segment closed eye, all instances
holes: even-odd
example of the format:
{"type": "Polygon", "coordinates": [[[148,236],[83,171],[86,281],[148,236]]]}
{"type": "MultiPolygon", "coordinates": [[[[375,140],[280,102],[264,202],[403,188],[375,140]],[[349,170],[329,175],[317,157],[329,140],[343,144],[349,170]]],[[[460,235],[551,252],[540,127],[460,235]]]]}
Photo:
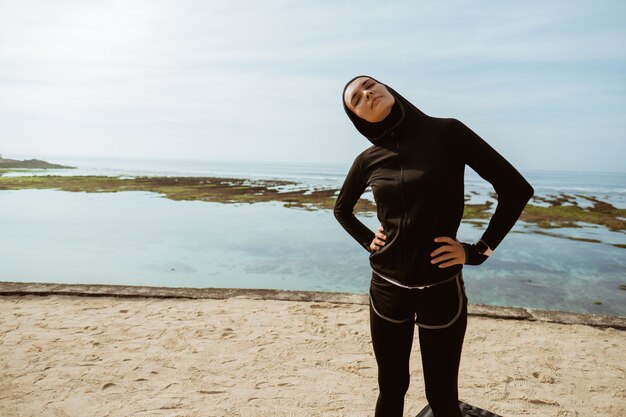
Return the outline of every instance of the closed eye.
{"type": "MultiPolygon", "coordinates": [[[[370,83],[367,85],[363,87],[367,89],[368,89],[374,86],[376,83],[375,81],[370,79],[370,83]]],[[[353,107],[355,107],[359,104],[361,97],[361,95],[358,95],[357,98],[356,102],[354,102],[353,107]]]]}

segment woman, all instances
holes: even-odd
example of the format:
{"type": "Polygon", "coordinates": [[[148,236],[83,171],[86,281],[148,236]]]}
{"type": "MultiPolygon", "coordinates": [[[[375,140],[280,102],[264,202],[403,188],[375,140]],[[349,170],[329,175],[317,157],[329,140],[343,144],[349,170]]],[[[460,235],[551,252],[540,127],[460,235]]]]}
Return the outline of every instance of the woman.
{"type": "Polygon", "coordinates": [[[402,417],[405,394],[409,385],[409,361],[415,323],[418,327],[426,396],[435,417],[461,417],[458,399],[458,369],[467,320],[467,303],[462,274],[463,264],[480,265],[490,256],[513,226],[534,192],[533,188],[511,164],[464,124],[455,119],[437,118],[426,115],[391,88],[369,76],[358,76],[347,82],[343,92],[343,107],[354,125],[373,145],[358,155],[353,163],[337,198],[334,213],[340,224],[368,252],[372,273],[370,289],[370,321],[372,342],[378,367],[379,396],[376,405],[376,417],[402,417]],[[498,195],[497,207],[481,239],[473,244],[458,241],[456,235],[464,210],[464,169],[466,164],[492,184],[498,195]],[[353,215],[354,206],[368,185],[372,189],[381,226],[375,234],[353,215]]]}

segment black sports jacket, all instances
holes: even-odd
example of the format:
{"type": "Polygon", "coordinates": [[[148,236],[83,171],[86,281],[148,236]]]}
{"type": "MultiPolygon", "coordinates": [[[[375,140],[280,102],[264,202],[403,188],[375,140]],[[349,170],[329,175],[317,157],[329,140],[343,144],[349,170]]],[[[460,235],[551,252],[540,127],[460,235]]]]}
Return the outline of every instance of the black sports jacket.
{"type": "Polygon", "coordinates": [[[533,188],[513,166],[473,131],[457,119],[432,117],[423,113],[387,85],[400,107],[401,113],[398,121],[378,137],[368,137],[358,123],[359,118],[343,105],[356,127],[374,144],[356,156],[335,203],[334,215],[347,232],[368,251],[375,234],[354,216],[353,208],[367,187],[371,186],[377,208],[377,216],[387,237],[386,244],[369,255],[370,265],[377,274],[401,286],[416,287],[436,284],[456,275],[464,265],[455,265],[443,268],[431,263],[430,253],[444,243],[433,241],[436,236],[448,236],[455,239],[464,211],[464,169],[467,164],[493,186],[498,196],[497,207],[482,237],[492,250],[496,248],[513,226],[534,192],[533,188]]]}

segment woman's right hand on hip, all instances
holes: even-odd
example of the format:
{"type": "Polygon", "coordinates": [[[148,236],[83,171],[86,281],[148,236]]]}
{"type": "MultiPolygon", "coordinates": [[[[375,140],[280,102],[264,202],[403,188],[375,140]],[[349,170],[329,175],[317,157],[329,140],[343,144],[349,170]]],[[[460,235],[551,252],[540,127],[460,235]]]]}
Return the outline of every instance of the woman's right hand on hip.
{"type": "Polygon", "coordinates": [[[372,252],[381,248],[381,247],[385,245],[387,236],[384,233],[383,225],[379,226],[377,232],[375,233],[375,237],[372,241],[370,245],[370,248],[372,252]]]}

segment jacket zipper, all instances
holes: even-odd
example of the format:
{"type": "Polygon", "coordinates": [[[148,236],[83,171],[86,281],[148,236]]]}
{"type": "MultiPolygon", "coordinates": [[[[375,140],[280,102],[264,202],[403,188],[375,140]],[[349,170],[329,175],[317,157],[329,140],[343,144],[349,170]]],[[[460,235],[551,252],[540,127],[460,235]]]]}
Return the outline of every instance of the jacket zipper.
{"type": "MultiPolygon", "coordinates": [[[[400,220],[400,232],[402,236],[402,246],[403,250],[402,255],[402,261],[404,273],[404,280],[407,285],[408,283],[408,278],[406,266],[407,265],[406,252],[406,247],[404,235],[404,221],[406,217],[406,205],[402,186],[403,180],[403,165],[401,161],[399,153],[400,146],[400,142],[398,139],[396,142],[396,156],[398,160],[400,167],[400,181],[399,185],[400,193],[402,204],[402,216],[400,220]]],[[[392,136],[395,137],[395,132],[392,132],[392,136]]]]}

